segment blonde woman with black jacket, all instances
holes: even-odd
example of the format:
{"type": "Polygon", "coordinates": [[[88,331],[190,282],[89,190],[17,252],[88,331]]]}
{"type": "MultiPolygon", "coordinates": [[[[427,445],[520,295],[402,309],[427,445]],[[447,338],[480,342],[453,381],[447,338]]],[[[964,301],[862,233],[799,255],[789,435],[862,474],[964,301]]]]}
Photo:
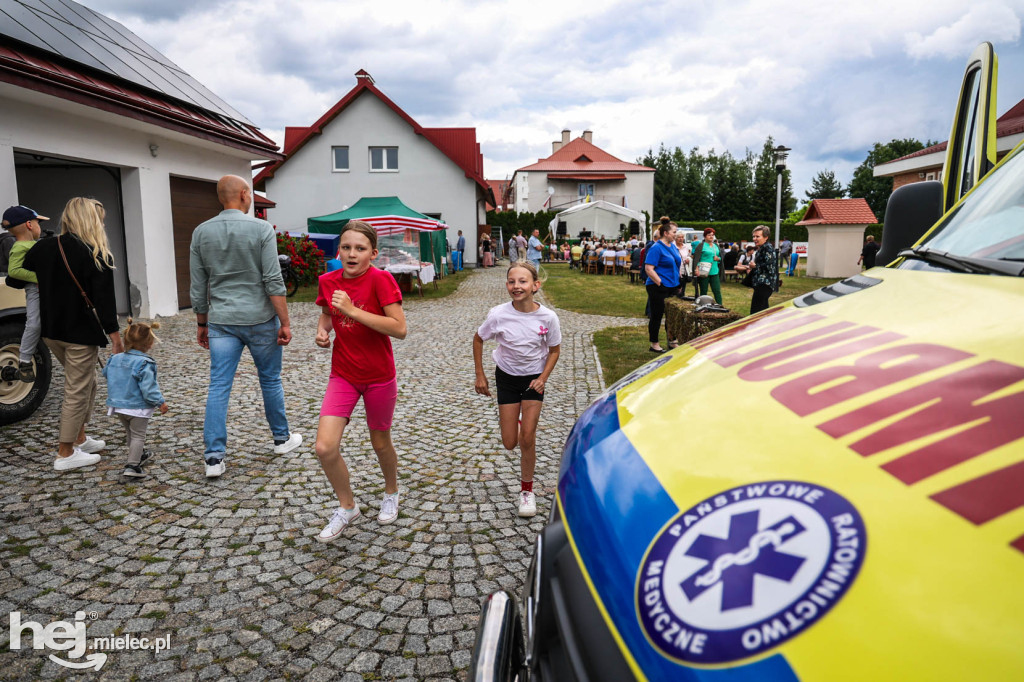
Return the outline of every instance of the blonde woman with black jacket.
{"type": "Polygon", "coordinates": [[[124,351],[117,320],[113,272],[114,263],[104,228],[105,211],[101,203],[92,198],[76,197],[68,201],[61,218],[61,233],[58,237],[41,240],[25,256],[25,267],[35,272],[39,282],[42,339],[65,369],[65,382],[59,429],[59,443],[54,469],[62,471],[94,465],[100,461],[99,451],[105,447],[104,441],[87,437],[85,427],[92,414],[95,400],[99,349],[110,343],[114,354],[124,351]],[[96,311],[89,309],[82,295],[83,290],[96,311]]]}

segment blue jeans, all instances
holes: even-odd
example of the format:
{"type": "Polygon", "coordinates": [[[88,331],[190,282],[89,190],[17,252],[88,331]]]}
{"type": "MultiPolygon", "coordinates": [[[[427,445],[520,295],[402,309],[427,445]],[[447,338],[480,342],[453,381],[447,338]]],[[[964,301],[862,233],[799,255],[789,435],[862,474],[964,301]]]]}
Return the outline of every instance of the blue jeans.
{"type": "Polygon", "coordinates": [[[234,378],[243,348],[248,348],[257,369],[263,400],[265,414],[275,441],[287,440],[290,434],[284,406],[284,393],[280,375],[282,365],[283,347],[277,344],[279,322],[276,316],[266,322],[255,325],[233,325],[209,324],[210,378],[204,425],[205,460],[210,464],[223,460],[226,450],[228,405],[234,378]]]}

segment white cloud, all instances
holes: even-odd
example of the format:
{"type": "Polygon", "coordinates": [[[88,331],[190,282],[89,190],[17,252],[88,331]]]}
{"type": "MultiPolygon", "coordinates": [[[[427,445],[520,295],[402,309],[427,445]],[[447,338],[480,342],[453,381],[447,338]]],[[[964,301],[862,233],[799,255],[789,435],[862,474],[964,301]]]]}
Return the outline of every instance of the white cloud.
{"type": "Polygon", "coordinates": [[[916,59],[924,59],[932,57],[965,58],[975,46],[983,41],[998,42],[1016,41],[1020,37],[1021,23],[1017,11],[1007,3],[999,2],[984,2],[970,7],[965,15],[950,24],[937,27],[931,34],[923,35],[917,32],[909,33],[906,40],[906,50],[908,55],[916,59]]]}
{"type": "MultiPolygon", "coordinates": [[[[548,153],[563,127],[593,130],[595,143],[628,162],[660,144],[742,154],[747,147],[757,152],[768,135],[793,148],[794,185],[800,195],[817,171],[830,166],[844,182],[874,142],[901,137],[944,139],[963,61],[981,38],[1018,57],[1022,0],[992,0],[976,6],[963,0],[788,0],[749,0],[727,3],[696,3],[677,0],[538,0],[462,1],[280,0],[273,3],[227,0],[215,4],[86,0],[91,7],[116,17],[278,140],[285,126],[309,125],[355,85],[354,72],[365,67],[389,96],[424,126],[476,126],[489,177],[502,177],[548,153]]],[[[1024,69],[1010,67],[1005,52],[1001,86],[1005,101],[1024,94],[1024,69]]]]}

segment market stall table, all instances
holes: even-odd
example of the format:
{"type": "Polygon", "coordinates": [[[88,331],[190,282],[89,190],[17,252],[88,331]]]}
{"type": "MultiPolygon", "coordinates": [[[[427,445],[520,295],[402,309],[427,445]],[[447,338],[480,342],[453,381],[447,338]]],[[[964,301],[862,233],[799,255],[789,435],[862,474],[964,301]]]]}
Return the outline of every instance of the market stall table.
{"type": "Polygon", "coordinates": [[[396,276],[401,275],[410,275],[410,283],[412,274],[416,276],[420,296],[422,297],[424,284],[433,282],[435,290],[437,287],[435,270],[433,265],[429,263],[422,263],[417,265],[406,263],[395,263],[386,265],[384,269],[396,276]]]}

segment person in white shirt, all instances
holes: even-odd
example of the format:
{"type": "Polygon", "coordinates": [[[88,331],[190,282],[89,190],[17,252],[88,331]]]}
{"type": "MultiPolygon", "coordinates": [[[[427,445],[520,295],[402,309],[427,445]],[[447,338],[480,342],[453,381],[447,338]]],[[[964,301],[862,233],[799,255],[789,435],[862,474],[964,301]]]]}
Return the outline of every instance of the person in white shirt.
{"type": "Polygon", "coordinates": [[[536,459],[536,432],[547,380],[556,365],[560,352],[561,337],[559,320],[554,312],[536,302],[533,297],[540,287],[537,269],[530,263],[521,261],[510,266],[507,272],[506,288],[513,301],[492,308],[474,336],[473,355],[476,373],[475,392],[489,397],[491,393],[482,360],[484,341],[494,339],[499,344],[493,353],[501,435],[504,447],[511,451],[520,446],[521,489],[518,502],[518,516],[531,518],[537,512],[533,481],[536,459]]]}

